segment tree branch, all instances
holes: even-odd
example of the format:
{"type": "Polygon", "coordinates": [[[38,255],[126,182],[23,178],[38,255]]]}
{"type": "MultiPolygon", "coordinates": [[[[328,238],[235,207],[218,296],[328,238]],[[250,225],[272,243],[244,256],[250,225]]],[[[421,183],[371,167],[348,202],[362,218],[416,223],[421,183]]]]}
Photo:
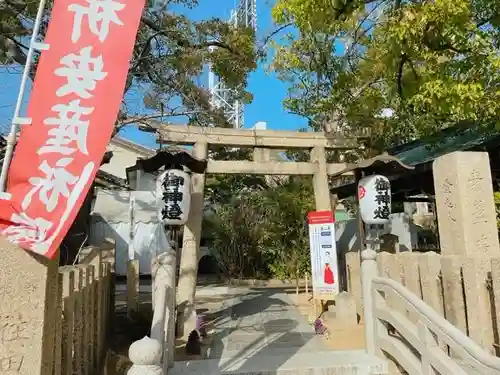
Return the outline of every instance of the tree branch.
{"type": "Polygon", "coordinates": [[[128,117],[123,121],[121,121],[118,125],[119,128],[135,123],[141,123],[150,126],[151,128],[155,128],[149,124],[148,120],[152,120],[165,117],[175,117],[188,116],[196,113],[196,111],[183,111],[185,112],[171,113],[167,114],[163,113],[150,115],[128,117]]]}
{"type": "Polygon", "coordinates": [[[500,13],[498,13],[491,15],[491,16],[484,20],[478,20],[476,24],[477,27],[481,27],[489,23],[495,19],[495,18],[500,17],[500,13]]]}
{"type": "Polygon", "coordinates": [[[161,32],[162,31],[160,27],[154,23],[155,22],[144,15],[141,18],[141,22],[143,23],[151,29],[157,32],[161,32]]]}
{"type": "Polygon", "coordinates": [[[403,98],[403,84],[402,80],[404,68],[404,64],[408,61],[408,56],[404,53],[402,53],[401,56],[398,67],[396,78],[398,91],[398,95],[399,95],[402,100],[403,98]]]}
{"type": "Polygon", "coordinates": [[[422,43],[428,48],[433,51],[437,52],[449,50],[458,53],[467,53],[471,51],[469,48],[460,49],[454,46],[448,41],[441,36],[441,32],[437,26],[433,22],[429,22],[426,26],[422,40],[422,43]],[[435,34],[433,35],[433,31],[435,34]]]}
{"type": "MultiPolygon", "coordinates": [[[[22,51],[21,47],[18,42],[14,39],[9,37],[3,36],[5,46],[11,58],[17,63],[21,65],[25,65],[27,61],[26,58],[26,54],[22,51]]],[[[0,38],[2,38],[1,35],[0,38]]]]}
{"type": "Polygon", "coordinates": [[[294,23],[292,22],[290,22],[279,27],[273,31],[268,35],[266,37],[263,41],[261,46],[259,47],[258,52],[261,52],[270,40],[276,35],[280,32],[289,27],[294,25],[294,23]]]}
{"type": "MultiPolygon", "coordinates": [[[[201,49],[211,47],[217,47],[225,49],[229,51],[234,54],[235,52],[230,46],[226,44],[219,41],[209,41],[196,45],[191,44],[185,40],[180,40],[177,42],[179,46],[184,47],[197,49],[201,49]]],[[[154,23],[154,21],[143,15],[141,18],[141,22],[147,26],[151,29],[156,32],[156,36],[161,34],[166,35],[165,30],[162,30],[159,26],[154,23]]]]}

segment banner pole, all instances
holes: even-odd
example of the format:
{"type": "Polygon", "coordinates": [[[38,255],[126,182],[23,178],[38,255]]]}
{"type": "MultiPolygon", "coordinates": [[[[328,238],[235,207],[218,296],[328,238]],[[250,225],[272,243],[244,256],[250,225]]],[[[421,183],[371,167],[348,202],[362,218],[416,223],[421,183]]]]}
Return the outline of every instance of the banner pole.
{"type": "Polygon", "coordinates": [[[31,125],[31,119],[21,118],[19,117],[24,96],[26,90],[26,86],[33,60],[33,54],[35,49],[44,49],[41,43],[37,42],[37,37],[39,32],[45,6],[46,0],[40,0],[40,2],[35,21],[28,51],[26,58],[26,61],[21,80],[20,88],[15,107],[10,132],[7,138],[7,143],[4,158],[2,165],[0,177],[0,199],[9,199],[11,195],[4,194],[6,189],[7,176],[13,154],[14,147],[17,140],[18,125],[31,125]]]}

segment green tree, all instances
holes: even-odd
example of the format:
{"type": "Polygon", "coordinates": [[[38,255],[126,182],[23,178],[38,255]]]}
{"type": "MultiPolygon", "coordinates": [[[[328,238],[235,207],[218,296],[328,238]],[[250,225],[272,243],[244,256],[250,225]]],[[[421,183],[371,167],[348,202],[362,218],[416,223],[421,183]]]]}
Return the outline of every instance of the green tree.
{"type": "Polygon", "coordinates": [[[262,255],[263,241],[265,234],[266,218],[263,210],[262,197],[258,192],[250,191],[244,194],[234,195],[226,201],[213,207],[212,213],[206,213],[203,227],[204,232],[210,235],[213,252],[223,276],[229,278],[242,278],[249,277],[264,278],[269,274],[262,255]]]}
{"type": "MultiPolygon", "coordinates": [[[[173,10],[173,7],[193,8],[198,5],[198,0],[164,0],[160,5],[144,10],[134,50],[132,63],[127,82],[126,91],[132,88],[142,91],[146,106],[157,113],[150,116],[165,119],[181,117],[188,118],[190,122],[199,125],[230,126],[222,111],[210,107],[208,91],[200,86],[198,80],[206,64],[210,63],[215,71],[229,87],[235,89],[236,95],[246,102],[251,101],[251,95],[245,91],[247,74],[256,67],[255,35],[251,28],[237,27],[219,19],[210,19],[196,22],[173,10]],[[209,47],[214,47],[212,52],[209,47]]],[[[0,3],[0,64],[12,64],[25,65],[28,47],[27,39],[31,33],[39,2],[28,0],[5,0],[0,3]]],[[[48,1],[39,36],[42,39],[49,21],[52,1],[48,1]]],[[[125,97],[120,117],[122,126],[135,120],[127,119],[127,115],[135,115],[127,110],[127,101],[125,97]]],[[[30,77],[35,77],[36,61],[35,66],[30,77]]]]}
{"type": "MultiPolygon", "coordinates": [[[[212,205],[213,210],[212,214],[207,215],[204,229],[212,238],[212,244],[223,273],[228,277],[265,277],[269,276],[281,279],[293,279],[306,272],[310,272],[309,247],[306,214],[313,209],[313,200],[312,183],[310,178],[289,177],[266,186],[251,184],[237,191],[232,191],[230,186],[226,186],[225,201],[212,205]]],[[[222,185],[217,186],[222,190],[222,185]]]]}
{"type": "MultiPolygon", "coordinates": [[[[268,186],[264,176],[254,175],[243,175],[226,174],[222,175],[208,175],[205,186],[205,200],[209,205],[216,206],[230,202],[233,198],[249,192],[265,190],[268,186]]],[[[236,149],[228,147],[220,147],[213,149],[209,156],[213,160],[236,161],[252,161],[252,150],[248,149],[236,149]]]]}
{"type": "Polygon", "coordinates": [[[500,2],[492,0],[277,0],[273,12],[276,22],[281,25],[293,25],[298,32],[290,31],[281,43],[275,43],[276,50],[273,67],[283,80],[292,83],[285,106],[290,111],[309,118],[313,127],[320,127],[329,122],[336,122],[346,131],[358,132],[367,126],[372,129],[372,138],[368,149],[381,150],[389,144],[406,141],[414,137],[427,134],[456,123],[475,123],[499,120],[500,116],[500,2]]]}
{"type": "Polygon", "coordinates": [[[314,197],[311,178],[302,177],[289,177],[288,179],[276,187],[267,190],[264,197],[264,204],[266,208],[267,225],[263,253],[273,275],[280,279],[297,279],[306,272],[310,273],[310,258],[308,228],[306,224],[307,213],[314,208],[314,197]]]}

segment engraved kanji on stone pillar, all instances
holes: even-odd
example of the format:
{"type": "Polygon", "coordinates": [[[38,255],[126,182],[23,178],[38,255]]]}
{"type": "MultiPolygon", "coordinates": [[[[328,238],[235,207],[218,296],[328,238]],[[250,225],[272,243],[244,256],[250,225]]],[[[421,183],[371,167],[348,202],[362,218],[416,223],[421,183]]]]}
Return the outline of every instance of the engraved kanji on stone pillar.
{"type": "Polygon", "coordinates": [[[498,235],[496,224],[496,213],[494,204],[492,180],[488,153],[482,152],[454,152],[440,157],[434,161],[433,170],[440,241],[442,255],[457,255],[494,257],[500,255],[498,235]]]}
{"type": "Polygon", "coordinates": [[[52,375],[54,368],[54,355],[58,276],[58,256],[53,260],[49,260],[39,255],[28,252],[0,237],[0,246],[2,270],[0,274],[0,325],[0,374],[41,375],[52,375]]]}

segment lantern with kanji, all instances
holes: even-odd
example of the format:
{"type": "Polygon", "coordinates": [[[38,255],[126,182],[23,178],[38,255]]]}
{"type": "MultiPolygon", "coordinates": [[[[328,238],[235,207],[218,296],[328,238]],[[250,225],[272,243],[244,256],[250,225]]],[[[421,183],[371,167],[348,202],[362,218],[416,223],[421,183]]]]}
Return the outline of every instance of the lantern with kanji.
{"type": "Polygon", "coordinates": [[[380,175],[373,175],[361,179],[358,184],[358,195],[360,215],[363,221],[367,224],[384,224],[389,221],[391,212],[391,188],[389,179],[387,177],[380,175]]]}
{"type": "Polygon", "coordinates": [[[190,188],[190,174],[179,169],[168,169],[159,175],[156,184],[156,192],[158,212],[158,217],[160,221],[167,225],[185,225],[189,214],[191,193],[190,188]]]}

